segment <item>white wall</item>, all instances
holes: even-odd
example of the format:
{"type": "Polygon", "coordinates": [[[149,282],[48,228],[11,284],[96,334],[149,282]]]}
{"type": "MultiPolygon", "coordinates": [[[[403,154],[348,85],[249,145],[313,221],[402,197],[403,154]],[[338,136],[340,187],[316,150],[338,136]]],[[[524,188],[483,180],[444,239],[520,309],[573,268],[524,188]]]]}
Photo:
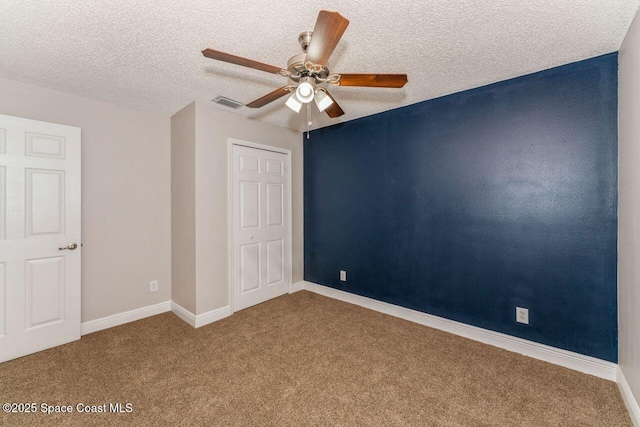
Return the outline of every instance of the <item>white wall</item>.
{"type": "Polygon", "coordinates": [[[172,209],[171,220],[172,248],[172,300],[192,313],[196,313],[196,225],[195,208],[196,204],[195,193],[196,185],[195,106],[193,102],[174,115],[171,119],[171,178],[172,196],[171,205],[172,209]]]}
{"type": "Polygon", "coordinates": [[[171,280],[170,179],[170,118],[164,117],[6,79],[0,79],[0,114],[9,115],[79,127],[82,131],[82,238],[83,245],[82,264],[82,322],[88,321],[164,301],[170,299],[171,280]],[[159,292],[149,293],[149,280],[159,279],[159,292]]]}
{"type": "Polygon", "coordinates": [[[191,304],[191,297],[195,291],[195,309],[176,301],[195,314],[200,314],[229,305],[228,240],[228,197],[229,138],[238,139],[287,149],[292,151],[292,185],[293,273],[292,278],[294,283],[303,280],[303,211],[302,138],[299,132],[235,114],[200,103],[193,103],[172,117],[172,155],[183,160],[174,159],[172,182],[174,227],[180,227],[180,231],[173,229],[174,240],[178,232],[182,233],[180,243],[174,241],[174,247],[189,253],[195,248],[195,280],[187,274],[193,268],[188,257],[174,256],[174,297],[180,287],[180,293],[187,296],[185,304],[191,304]],[[185,123],[190,123],[195,110],[195,153],[190,142],[193,137],[184,127],[185,123]],[[190,156],[195,162],[195,184],[192,178],[189,160],[190,156]],[[191,233],[191,221],[195,221],[195,233],[191,233]],[[195,200],[189,198],[195,190],[195,200]],[[177,204],[178,196],[182,201],[177,204]],[[192,218],[183,218],[184,214],[192,218]]]}
{"type": "Polygon", "coordinates": [[[619,353],[619,365],[637,401],[640,397],[640,17],[636,16],[620,50],[619,57],[619,217],[619,353]]]}
{"type": "Polygon", "coordinates": [[[197,103],[196,108],[196,138],[197,142],[196,169],[196,192],[197,204],[196,208],[197,234],[196,248],[197,270],[197,315],[229,304],[228,289],[228,222],[228,186],[227,179],[229,163],[228,139],[233,138],[291,150],[292,154],[292,251],[293,283],[303,280],[303,154],[302,137],[300,133],[289,129],[235,114],[207,105],[197,103]]]}

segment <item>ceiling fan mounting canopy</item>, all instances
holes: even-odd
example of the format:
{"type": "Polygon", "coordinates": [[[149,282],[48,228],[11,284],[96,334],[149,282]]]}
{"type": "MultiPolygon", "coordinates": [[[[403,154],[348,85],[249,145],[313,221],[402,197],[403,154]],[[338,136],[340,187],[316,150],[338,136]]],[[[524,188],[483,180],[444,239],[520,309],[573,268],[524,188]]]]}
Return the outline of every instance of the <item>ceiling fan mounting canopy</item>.
{"type": "Polygon", "coordinates": [[[332,74],[329,70],[328,60],[350,22],[338,12],[321,10],[319,14],[313,31],[304,31],[297,37],[303,52],[290,58],[285,69],[212,49],[206,49],[201,52],[206,57],[279,75],[289,78],[293,83],[278,89],[246,105],[250,108],[259,108],[282,97],[287,94],[294,92],[287,102],[288,106],[295,105],[294,111],[300,111],[296,102],[307,103],[314,99],[319,110],[326,112],[329,117],[333,118],[341,116],[344,112],[323,85],[327,84],[331,85],[391,88],[401,88],[408,82],[406,74],[332,74]]]}
{"type": "Polygon", "coordinates": [[[298,40],[304,53],[306,54],[309,45],[311,41],[311,39],[313,32],[311,31],[305,31],[300,34],[298,40]]]}

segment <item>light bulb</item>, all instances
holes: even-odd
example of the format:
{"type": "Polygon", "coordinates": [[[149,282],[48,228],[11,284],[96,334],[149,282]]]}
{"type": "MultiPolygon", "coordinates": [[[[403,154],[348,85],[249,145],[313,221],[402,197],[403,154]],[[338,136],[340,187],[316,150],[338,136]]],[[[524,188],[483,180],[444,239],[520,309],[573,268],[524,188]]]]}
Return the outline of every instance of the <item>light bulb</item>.
{"type": "Polygon", "coordinates": [[[307,82],[303,82],[297,88],[295,93],[298,100],[303,103],[308,103],[312,101],[314,97],[314,88],[311,84],[307,82]]]}

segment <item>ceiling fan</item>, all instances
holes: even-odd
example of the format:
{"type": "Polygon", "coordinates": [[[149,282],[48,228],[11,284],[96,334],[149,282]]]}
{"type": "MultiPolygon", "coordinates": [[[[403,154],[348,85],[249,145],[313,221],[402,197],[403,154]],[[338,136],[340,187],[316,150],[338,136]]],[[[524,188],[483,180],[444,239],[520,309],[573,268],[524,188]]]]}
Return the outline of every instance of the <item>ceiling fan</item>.
{"type": "Polygon", "coordinates": [[[247,104],[248,108],[260,108],[290,93],[286,105],[294,111],[299,112],[303,104],[308,104],[314,99],[319,111],[325,111],[330,118],[340,117],[345,113],[327,90],[325,85],[393,88],[402,88],[407,82],[407,74],[340,74],[330,73],[328,60],[350,22],[337,12],[320,10],[313,32],[307,31],[300,34],[298,40],[304,53],[293,56],[288,62],[285,69],[212,49],[206,49],[201,52],[205,57],[239,65],[287,77],[291,83],[247,104]]]}

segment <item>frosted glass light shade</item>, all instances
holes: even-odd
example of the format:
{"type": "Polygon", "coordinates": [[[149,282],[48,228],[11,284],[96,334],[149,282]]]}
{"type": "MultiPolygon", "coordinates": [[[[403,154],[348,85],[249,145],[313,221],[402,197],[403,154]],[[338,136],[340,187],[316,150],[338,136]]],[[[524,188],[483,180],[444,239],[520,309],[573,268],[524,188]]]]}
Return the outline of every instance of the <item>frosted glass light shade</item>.
{"type": "Polygon", "coordinates": [[[334,102],[331,97],[327,95],[324,91],[318,90],[315,96],[315,102],[320,112],[322,112],[327,108],[334,102]]]}
{"type": "Polygon", "coordinates": [[[288,99],[285,104],[291,109],[295,112],[298,113],[300,110],[303,104],[297,99],[296,94],[297,93],[293,93],[288,99]]]}

